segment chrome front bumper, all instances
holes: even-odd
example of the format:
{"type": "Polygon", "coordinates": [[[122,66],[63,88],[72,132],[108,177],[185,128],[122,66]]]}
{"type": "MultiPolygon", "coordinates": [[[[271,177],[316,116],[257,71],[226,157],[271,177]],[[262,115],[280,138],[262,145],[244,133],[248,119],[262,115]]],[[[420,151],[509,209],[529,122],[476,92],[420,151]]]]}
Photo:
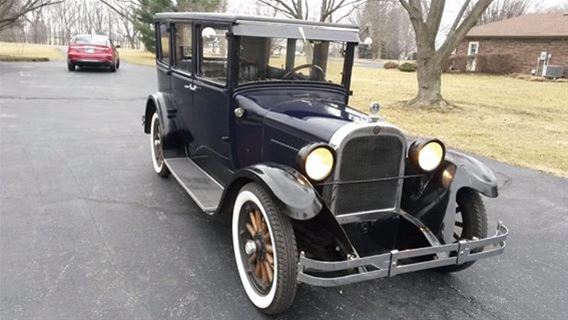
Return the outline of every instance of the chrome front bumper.
{"type": "Polygon", "coordinates": [[[371,256],[350,259],[343,261],[322,261],[306,258],[303,251],[300,255],[298,281],[315,286],[332,287],[384,277],[390,277],[400,274],[445,266],[462,264],[467,262],[502,254],[505,248],[505,241],[510,231],[499,221],[496,234],[491,237],[477,240],[463,240],[456,243],[401,251],[393,250],[387,253],[371,256]],[[353,270],[352,274],[335,277],[315,276],[327,272],[335,272],[353,270]],[[422,258],[420,262],[412,262],[411,258],[422,258]]]}

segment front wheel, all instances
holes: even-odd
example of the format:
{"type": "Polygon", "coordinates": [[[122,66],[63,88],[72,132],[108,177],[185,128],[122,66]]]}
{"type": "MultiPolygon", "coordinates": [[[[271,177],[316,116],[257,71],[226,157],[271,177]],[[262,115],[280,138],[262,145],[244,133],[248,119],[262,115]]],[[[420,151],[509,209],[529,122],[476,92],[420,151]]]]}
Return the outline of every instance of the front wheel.
{"type": "Polygon", "coordinates": [[[72,63],[68,62],[68,71],[75,71],[76,66],[72,63]]]}
{"type": "Polygon", "coordinates": [[[163,150],[162,145],[162,134],[160,122],[159,117],[157,112],[155,112],[152,117],[151,124],[150,140],[151,144],[151,151],[153,167],[156,173],[160,176],[165,178],[169,176],[170,172],[164,162],[163,150]]]}
{"type": "MultiPolygon", "coordinates": [[[[481,197],[479,193],[470,189],[464,189],[459,192],[456,199],[457,203],[455,224],[453,237],[455,242],[466,239],[471,240],[475,238],[479,239],[487,237],[487,217],[486,210],[481,197]]],[[[472,266],[475,261],[471,261],[458,265],[452,265],[439,268],[438,270],[445,273],[450,272],[456,272],[464,270],[472,266]]],[[[476,250],[472,250],[472,253],[481,251],[478,249],[476,250]]]]}
{"type": "Polygon", "coordinates": [[[232,223],[232,230],[233,244],[236,262],[240,278],[246,293],[252,303],[263,312],[267,314],[276,314],[287,310],[291,305],[295,297],[297,276],[297,250],[294,232],[288,217],[284,215],[270,194],[260,185],[256,183],[249,183],[240,190],[234,205],[232,223]]]}

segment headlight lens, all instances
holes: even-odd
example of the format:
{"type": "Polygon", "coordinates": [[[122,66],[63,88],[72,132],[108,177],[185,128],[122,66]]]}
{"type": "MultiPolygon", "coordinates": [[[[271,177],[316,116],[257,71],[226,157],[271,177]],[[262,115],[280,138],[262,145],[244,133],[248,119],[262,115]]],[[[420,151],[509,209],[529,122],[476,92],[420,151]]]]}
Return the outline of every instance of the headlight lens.
{"type": "Polygon", "coordinates": [[[438,168],[444,159],[445,155],[445,147],[440,141],[436,140],[432,140],[424,142],[413,144],[409,153],[410,159],[416,163],[420,169],[428,172],[438,168]]]}
{"type": "Polygon", "coordinates": [[[304,173],[312,180],[317,181],[321,181],[327,178],[331,174],[334,164],[335,158],[333,148],[332,150],[328,145],[313,145],[304,147],[299,154],[299,164],[303,169],[304,173]]]}

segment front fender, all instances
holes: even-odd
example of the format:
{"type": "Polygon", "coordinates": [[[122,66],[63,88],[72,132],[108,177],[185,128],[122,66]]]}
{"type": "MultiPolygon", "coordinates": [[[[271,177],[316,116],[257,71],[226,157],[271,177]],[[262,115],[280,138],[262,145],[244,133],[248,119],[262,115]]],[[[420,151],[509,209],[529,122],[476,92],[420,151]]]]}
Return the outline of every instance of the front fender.
{"type": "Polygon", "coordinates": [[[493,172],[484,164],[478,160],[472,157],[456,151],[447,151],[446,161],[451,163],[456,166],[456,170],[452,184],[452,189],[458,190],[464,187],[467,187],[475,190],[489,197],[496,198],[498,194],[497,180],[493,172]]]}
{"type": "Polygon", "coordinates": [[[454,230],[456,207],[457,207],[456,198],[459,191],[464,188],[469,188],[477,191],[489,197],[496,198],[498,194],[497,180],[493,172],[484,164],[478,160],[472,157],[456,151],[447,151],[446,160],[451,167],[453,165],[455,169],[454,178],[449,188],[449,195],[443,220],[442,233],[444,243],[452,243],[454,230]]]}
{"type": "Polygon", "coordinates": [[[230,210],[235,199],[241,187],[250,182],[256,182],[262,184],[284,207],[286,214],[291,218],[297,220],[307,220],[312,218],[319,214],[323,207],[322,203],[319,199],[315,190],[309,181],[301,174],[292,168],[277,164],[270,163],[266,164],[257,164],[242,169],[236,172],[227,186],[222,197],[221,204],[219,211],[226,212],[230,210]]]}

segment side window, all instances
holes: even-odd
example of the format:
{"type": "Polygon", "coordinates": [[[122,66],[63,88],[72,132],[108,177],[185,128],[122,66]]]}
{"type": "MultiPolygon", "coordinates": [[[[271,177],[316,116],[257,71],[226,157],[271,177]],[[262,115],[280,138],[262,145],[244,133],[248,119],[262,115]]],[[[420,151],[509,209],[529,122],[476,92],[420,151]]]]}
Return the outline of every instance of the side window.
{"type": "Polygon", "coordinates": [[[192,25],[187,23],[177,23],[175,30],[175,67],[180,70],[191,74],[192,68],[192,29],[192,25]]]}
{"type": "Polygon", "coordinates": [[[168,65],[169,63],[170,48],[169,47],[169,32],[167,24],[161,23],[160,22],[159,29],[160,45],[160,49],[159,60],[163,63],[168,65]]]}
{"type": "Polygon", "coordinates": [[[203,26],[201,29],[200,40],[202,47],[202,53],[199,65],[199,75],[214,81],[225,84],[227,81],[228,41],[227,36],[228,29],[224,28],[203,26]]]}

